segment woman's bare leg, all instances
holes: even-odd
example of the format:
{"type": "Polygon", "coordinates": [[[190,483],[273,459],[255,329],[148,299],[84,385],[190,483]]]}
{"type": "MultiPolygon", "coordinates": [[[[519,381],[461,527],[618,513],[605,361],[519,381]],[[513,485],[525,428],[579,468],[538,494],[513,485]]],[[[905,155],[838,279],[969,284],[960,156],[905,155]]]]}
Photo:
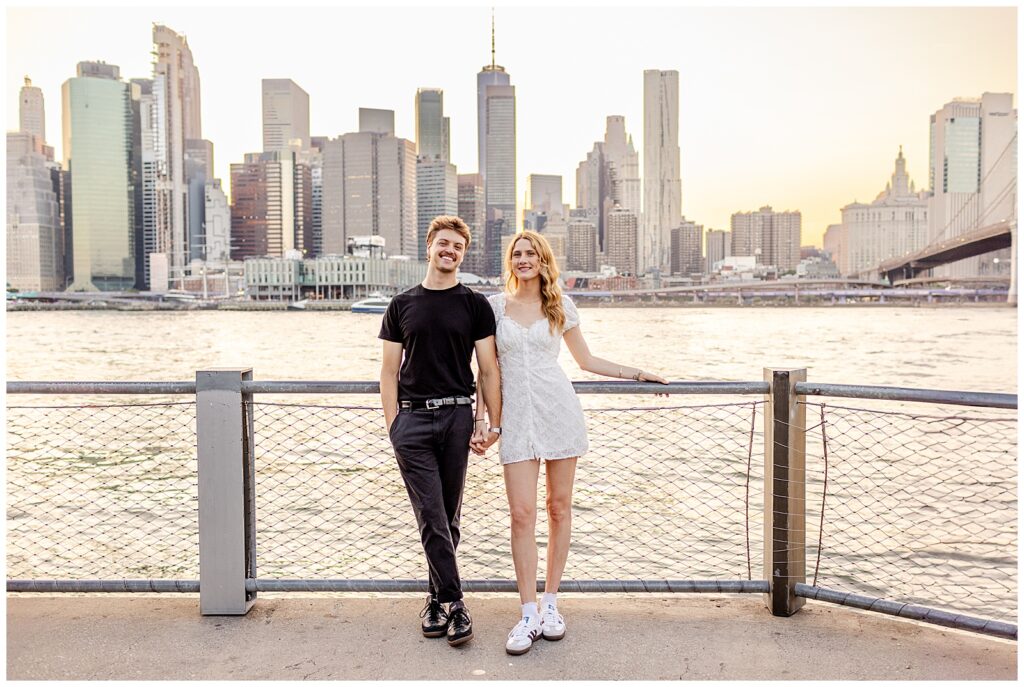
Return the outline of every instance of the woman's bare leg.
{"type": "Polygon", "coordinates": [[[546,461],[547,506],[549,533],[549,538],[547,550],[545,592],[554,593],[558,591],[559,584],[565,567],[571,539],[572,494],[577,457],[546,461]]]}
{"type": "Polygon", "coordinates": [[[539,473],[539,460],[528,460],[504,465],[504,477],[511,518],[511,549],[521,603],[536,602],[538,555],[535,532],[537,515],[537,485],[539,473]]]}

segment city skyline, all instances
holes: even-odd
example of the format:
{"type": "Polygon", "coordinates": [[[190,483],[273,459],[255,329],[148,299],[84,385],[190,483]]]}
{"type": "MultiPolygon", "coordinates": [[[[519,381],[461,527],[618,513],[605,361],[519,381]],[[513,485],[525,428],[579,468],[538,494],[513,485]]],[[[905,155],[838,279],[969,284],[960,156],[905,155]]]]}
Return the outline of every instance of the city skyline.
{"type": "MultiPolygon", "coordinates": [[[[638,151],[643,147],[643,70],[679,70],[679,143],[681,151],[682,215],[711,229],[728,229],[731,214],[767,205],[803,213],[803,243],[821,245],[825,227],[841,220],[840,208],[855,201],[868,202],[877,194],[877,181],[890,173],[894,151],[902,144],[910,175],[924,188],[928,175],[928,117],[945,102],[986,92],[1016,91],[1016,8],[763,9],[657,8],[544,8],[541,22],[534,7],[497,7],[497,60],[513,77],[517,101],[517,203],[522,211],[528,175],[555,174],[563,177],[563,200],[574,205],[576,165],[604,134],[606,116],[621,115],[638,151]],[[850,58],[842,46],[869,33],[876,43],[870,55],[850,58]],[[613,19],[619,41],[582,40],[586,27],[607,26],[613,19]],[[652,40],[627,40],[640,26],[652,40]],[[559,45],[559,50],[537,54],[534,45],[559,45]],[[686,40],[669,41],[673,31],[684,33],[686,40]]],[[[84,9],[8,9],[8,130],[17,129],[18,91],[26,75],[45,93],[48,142],[60,151],[60,87],[80,61],[101,59],[119,67],[125,80],[151,76],[151,22],[161,21],[187,37],[202,79],[203,137],[214,143],[216,177],[229,181],[228,167],[262,146],[261,79],[292,79],[310,95],[310,135],[334,137],[359,130],[355,115],[360,107],[395,110],[396,136],[415,140],[414,100],[417,88],[441,88],[451,125],[452,160],[460,174],[477,172],[476,72],[490,61],[490,8],[480,6],[447,13],[443,22],[433,9],[315,8],[286,14],[272,8],[192,10],[123,7],[115,12],[84,9]],[[321,12],[343,20],[352,44],[338,45],[320,25],[300,20],[305,12],[321,12]],[[239,48],[265,36],[274,42],[239,59],[239,48]],[[454,51],[427,27],[459,35],[454,51]],[[358,60],[360,50],[376,41],[375,61],[358,60]],[[380,47],[381,35],[394,45],[380,47]]]]}

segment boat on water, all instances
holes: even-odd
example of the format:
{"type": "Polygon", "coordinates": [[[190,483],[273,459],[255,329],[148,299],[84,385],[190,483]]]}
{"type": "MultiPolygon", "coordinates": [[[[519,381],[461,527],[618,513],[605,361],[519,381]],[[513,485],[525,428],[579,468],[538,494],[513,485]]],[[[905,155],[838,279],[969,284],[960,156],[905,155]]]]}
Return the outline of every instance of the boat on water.
{"type": "Polygon", "coordinates": [[[378,295],[374,295],[356,302],[352,306],[351,311],[354,313],[366,313],[381,314],[385,313],[392,298],[378,295]]]}
{"type": "Polygon", "coordinates": [[[292,302],[288,302],[287,306],[286,306],[288,310],[305,310],[309,299],[303,299],[301,300],[292,302]]]}

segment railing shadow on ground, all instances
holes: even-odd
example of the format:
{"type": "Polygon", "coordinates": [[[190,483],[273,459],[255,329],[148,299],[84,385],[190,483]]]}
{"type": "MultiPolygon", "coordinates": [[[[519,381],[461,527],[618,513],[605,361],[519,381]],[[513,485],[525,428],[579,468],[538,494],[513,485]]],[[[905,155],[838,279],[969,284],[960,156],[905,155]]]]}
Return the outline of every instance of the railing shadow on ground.
{"type": "MultiPolygon", "coordinates": [[[[586,411],[592,448],[578,469],[574,506],[574,539],[564,591],[761,592],[775,615],[791,615],[808,597],[1015,639],[1016,603],[1016,438],[1015,395],[807,384],[803,371],[766,370],[766,382],[674,383],[667,388],[626,382],[576,383],[577,393],[601,402],[586,411]],[[927,413],[891,409],[898,400],[948,404],[927,413]],[[858,398],[835,405],[814,400],[814,396],[858,398]],[[979,410],[949,409],[948,403],[982,406],[979,410]],[[711,402],[680,401],[692,395],[710,396],[711,402]],[[669,400],[649,395],[668,389],[669,400]]],[[[294,403],[286,394],[372,394],[378,385],[364,382],[254,382],[247,370],[198,372],[196,384],[8,382],[8,393],[63,394],[162,393],[155,403],[8,405],[8,591],[199,591],[203,613],[245,613],[260,591],[425,591],[424,569],[413,520],[378,409],[368,403],[294,403]]],[[[507,507],[496,457],[472,458],[464,508],[460,564],[466,591],[515,591],[507,540],[507,507]]],[[[538,508],[542,555],[546,528],[538,508]]]]}

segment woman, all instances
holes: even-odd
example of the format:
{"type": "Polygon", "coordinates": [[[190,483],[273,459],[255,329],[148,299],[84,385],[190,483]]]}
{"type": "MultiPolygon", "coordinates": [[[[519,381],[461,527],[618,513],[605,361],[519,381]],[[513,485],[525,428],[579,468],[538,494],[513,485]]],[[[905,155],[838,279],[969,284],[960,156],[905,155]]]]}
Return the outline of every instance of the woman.
{"type": "MultiPolygon", "coordinates": [[[[565,636],[566,625],[557,608],[557,592],[569,549],[572,490],[577,458],[587,452],[588,444],[583,410],[571,384],[557,362],[561,339],[583,370],[606,376],[640,381],[668,383],[657,375],[592,356],[580,330],[577,309],[558,286],[558,269],[546,238],[532,231],[523,231],[510,245],[504,260],[506,291],[488,298],[497,321],[496,340],[502,379],[502,428],[500,451],[511,518],[511,545],[523,616],[507,637],[506,652],[515,655],[526,653],[538,637],[556,641],[565,636]],[[539,609],[536,597],[538,554],[535,536],[537,487],[541,461],[546,469],[549,536],[545,590],[539,609]]],[[[484,422],[484,405],[479,403],[476,422],[484,422]]],[[[473,449],[481,454],[487,444],[477,444],[473,449]]]]}

